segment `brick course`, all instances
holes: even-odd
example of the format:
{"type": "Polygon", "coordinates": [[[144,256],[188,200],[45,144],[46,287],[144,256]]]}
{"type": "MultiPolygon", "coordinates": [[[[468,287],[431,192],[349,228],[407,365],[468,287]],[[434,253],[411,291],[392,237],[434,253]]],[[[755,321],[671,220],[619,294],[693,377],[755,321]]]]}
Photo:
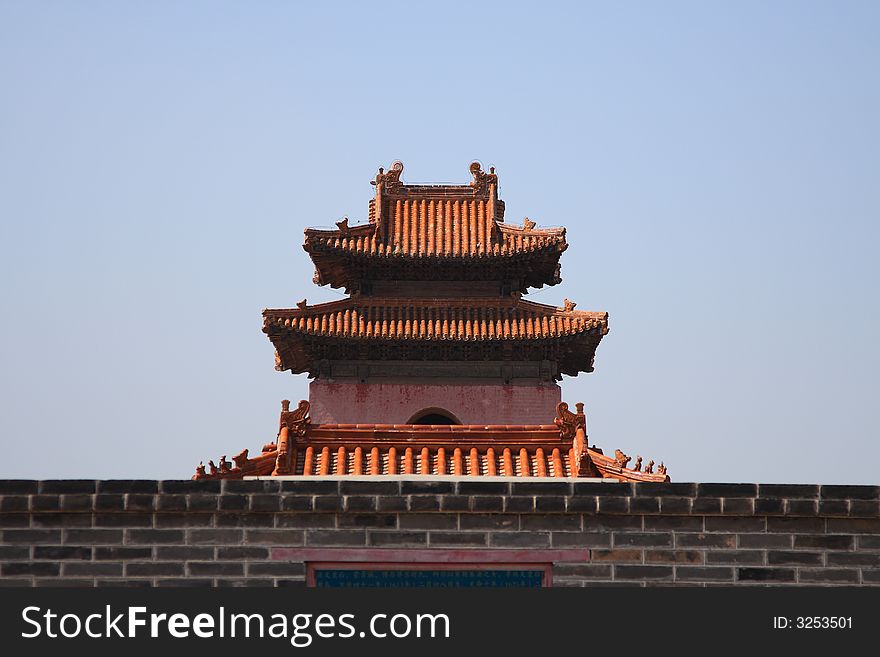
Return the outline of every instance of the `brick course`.
{"type": "Polygon", "coordinates": [[[480,559],[480,554],[551,550],[579,550],[590,559],[554,563],[554,586],[632,585],[637,586],[787,585],[831,586],[880,585],[880,487],[755,484],[616,484],[579,481],[323,480],[256,481],[0,481],[0,581],[3,585],[138,586],[305,586],[306,563],[278,555],[285,549],[326,552],[330,561],[337,550],[456,550],[480,559]]]}

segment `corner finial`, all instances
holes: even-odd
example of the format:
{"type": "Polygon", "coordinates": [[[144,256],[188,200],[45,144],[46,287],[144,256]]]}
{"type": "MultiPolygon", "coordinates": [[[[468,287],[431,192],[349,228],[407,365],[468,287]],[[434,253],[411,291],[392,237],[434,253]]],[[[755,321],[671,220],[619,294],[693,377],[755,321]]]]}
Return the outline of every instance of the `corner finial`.
{"type": "Polygon", "coordinates": [[[497,184],[497,177],[494,172],[494,167],[490,167],[490,172],[486,173],[482,170],[482,166],[480,162],[475,160],[469,166],[469,170],[475,179],[470,184],[476,194],[486,193],[490,184],[497,184]]]}
{"type": "Polygon", "coordinates": [[[377,175],[374,181],[370,183],[374,185],[382,185],[386,191],[393,192],[398,190],[402,184],[400,178],[404,168],[403,164],[400,160],[396,160],[392,164],[387,174],[381,166],[377,175]]]}
{"type": "Polygon", "coordinates": [[[583,413],[583,403],[576,403],[577,413],[572,413],[569,409],[567,402],[560,402],[557,406],[554,422],[559,429],[562,437],[566,439],[570,439],[574,437],[578,428],[582,428],[586,431],[586,419],[583,413]]]}
{"type": "Polygon", "coordinates": [[[306,400],[301,400],[295,410],[290,411],[290,400],[282,400],[282,412],[280,418],[279,432],[282,427],[286,426],[296,435],[303,435],[305,426],[309,421],[308,415],[311,404],[306,400]]]}

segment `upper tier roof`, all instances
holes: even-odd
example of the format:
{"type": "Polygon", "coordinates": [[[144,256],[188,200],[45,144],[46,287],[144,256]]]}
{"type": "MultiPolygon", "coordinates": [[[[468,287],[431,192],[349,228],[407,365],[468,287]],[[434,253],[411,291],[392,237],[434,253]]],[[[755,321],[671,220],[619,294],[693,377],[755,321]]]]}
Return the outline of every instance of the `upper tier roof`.
{"type": "Polygon", "coordinates": [[[521,227],[504,224],[504,203],[497,197],[497,177],[492,169],[486,174],[476,162],[469,167],[474,179],[469,185],[406,185],[400,181],[403,164],[397,161],[386,174],[381,168],[375,180],[376,196],[370,201],[369,223],[349,227],[347,219],[337,223],[336,230],[306,229],[304,247],[316,265],[315,283],[354,290],[368,280],[489,280],[508,281],[518,291],[560,283],[559,258],[567,246],[564,228],[536,228],[536,223],[526,218],[521,227]]]}

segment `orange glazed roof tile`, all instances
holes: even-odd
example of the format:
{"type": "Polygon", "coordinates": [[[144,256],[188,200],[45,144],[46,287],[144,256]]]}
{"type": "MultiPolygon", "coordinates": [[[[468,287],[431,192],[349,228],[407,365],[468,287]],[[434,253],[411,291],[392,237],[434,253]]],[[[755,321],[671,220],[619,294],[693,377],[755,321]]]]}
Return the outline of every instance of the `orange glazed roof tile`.
{"type": "Polygon", "coordinates": [[[433,299],[411,299],[356,297],[343,300],[292,309],[267,309],[263,311],[264,327],[280,327],[301,333],[346,338],[412,340],[479,340],[544,339],[589,332],[604,334],[608,332],[608,315],[604,312],[576,311],[573,304],[562,308],[511,298],[437,300],[433,299]]]}
{"type": "Polygon", "coordinates": [[[219,467],[209,461],[210,473],[201,463],[193,479],[240,478],[251,476],[344,476],[379,475],[394,476],[419,475],[478,477],[497,476],[551,478],[568,477],[598,477],[629,481],[670,481],[663,464],[653,473],[653,460],[643,472],[639,456],[635,469],[627,467],[631,459],[617,449],[614,458],[604,455],[600,449],[588,446],[585,433],[586,423],[582,404],[578,404],[578,413],[572,413],[564,403],[559,404],[554,424],[534,425],[436,425],[338,424],[310,425],[308,418],[308,402],[302,401],[295,412],[284,402],[278,441],[265,445],[260,456],[250,459],[246,449],[234,457],[234,466],[222,456],[219,467]]]}
{"type": "Polygon", "coordinates": [[[312,252],[336,250],[381,257],[398,257],[402,256],[479,258],[493,256],[507,256],[544,250],[559,252],[566,250],[565,228],[536,229],[502,224],[491,226],[486,222],[474,223],[472,214],[483,214],[486,201],[427,201],[413,202],[397,200],[394,207],[394,218],[389,221],[390,235],[380,237],[376,225],[368,224],[335,230],[317,229],[306,229],[305,251],[312,252]]]}
{"type": "MultiPolygon", "coordinates": [[[[375,181],[376,197],[371,201],[368,224],[349,226],[348,219],[338,222],[336,230],[306,229],[304,247],[316,265],[315,283],[351,288],[355,279],[377,277],[387,280],[401,279],[418,280],[430,276],[432,263],[462,260],[462,265],[475,260],[499,260],[495,269],[489,268],[488,279],[517,279],[520,290],[559,283],[559,257],[567,247],[565,228],[536,228],[536,223],[526,218],[521,226],[504,224],[504,203],[497,197],[497,177],[493,172],[486,174],[476,162],[470,166],[474,181],[469,185],[405,185],[399,180],[404,166],[397,161],[387,174],[381,169],[375,181]],[[363,258],[384,263],[381,267],[374,264],[368,273],[364,272],[363,258]],[[413,261],[422,265],[413,268],[413,261]]],[[[445,273],[454,280],[468,280],[468,269],[452,269],[445,273]]]]}
{"type": "MultiPolygon", "coordinates": [[[[484,357],[504,343],[549,345],[562,373],[574,375],[581,371],[592,371],[596,346],[608,330],[608,313],[574,310],[575,304],[569,302],[562,308],[507,297],[451,300],[359,297],[293,309],[268,309],[263,311],[264,330],[278,351],[277,369],[298,372],[313,371],[317,361],[328,356],[319,352],[318,342],[346,340],[378,345],[405,342],[428,349],[439,342],[472,344],[479,349],[475,356],[484,357]]],[[[545,350],[534,356],[539,360],[550,357],[545,350]]]]}

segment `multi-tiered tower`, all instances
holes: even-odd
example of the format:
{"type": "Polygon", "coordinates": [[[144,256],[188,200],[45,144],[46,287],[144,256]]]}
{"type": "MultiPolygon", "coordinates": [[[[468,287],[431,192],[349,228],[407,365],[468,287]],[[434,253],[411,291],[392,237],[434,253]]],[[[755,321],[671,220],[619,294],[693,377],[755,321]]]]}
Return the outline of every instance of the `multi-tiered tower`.
{"type": "Polygon", "coordinates": [[[402,183],[403,164],[396,161],[388,172],[379,168],[367,223],[351,226],[346,217],[332,230],[306,229],[304,247],[316,266],[314,283],[345,289],[347,299],[309,306],[305,299],[293,309],[264,309],[264,330],[276,349],[276,369],[312,377],[309,396],[294,412],[285,404],[278,440],[266,446],[262,456],[250,460],[245,452],[237,456],[235,469],[225,460],[196,476],[244,476],[250,474],[428,474],[544,476],[609,476],[650,480],[665,479],[665,468],[658,474],[627,468],[629,458],[619,451],[614,460],[587,446],[582,404],[574,414],[561,401],[560,376],[592,371],[596,347],[608,330],[608,313],[577,310],[567,298],[561,308],[523,300],[529,289],[560,283],[560,257],[567,247],[564,228],[540,228],[526,217],[520,226],[506,223],[494,167],[487,174],[476,161],[469,166],[474,181],[464,185],[411,185],[402,183]],[[555,417],[554,424],[539,424],[555,417]]]}
{"type": "Polygon", "coordinates": [[[498,181],[493,168],[486,174],[476,162],[469,167],[474,179],[469,185],[408,185],[401,182],[402,164],[397,161],[387,173],[380,169],[369,209],[369,222],[353,227],[344,219],[335,230],[307,229],[304,247],[316,265],[315,283],[344,289],[350,296],[346,300],[287,310],[265,310],[265,331],[278,351],[277,369],[309,373],[311,413],[314,423],[367,423],[526,424],[552,416],[562,396],[557,382],[562,376],[592,371],[595,348],[608,330],[607,313],[579,311],[568,301],[560,308],[523,300],[529,288],[560,283],[560,257],[567,247],[564,228],[540,228],[526,218],[521,226],[504,223],[504,202],[498,198],[498,181]]]}

